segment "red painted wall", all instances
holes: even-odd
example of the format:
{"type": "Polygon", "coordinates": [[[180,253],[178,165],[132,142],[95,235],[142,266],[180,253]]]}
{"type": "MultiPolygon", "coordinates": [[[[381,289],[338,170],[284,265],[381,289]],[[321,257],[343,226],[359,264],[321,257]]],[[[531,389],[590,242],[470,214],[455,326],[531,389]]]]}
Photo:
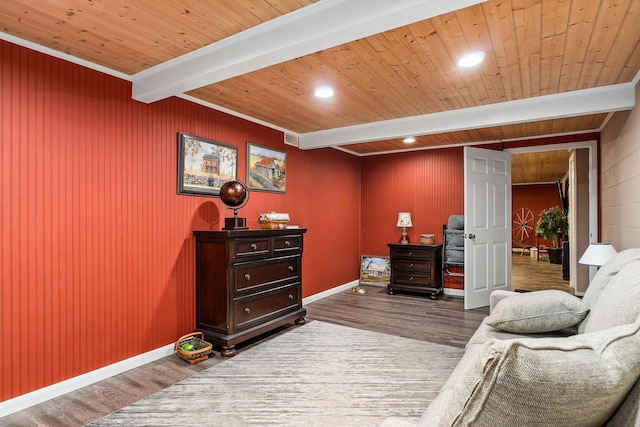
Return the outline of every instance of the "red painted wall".
{"type": "MultiPolygon", "coordinates": [[[[412,152],[381,156],[364,157],[362,162],[362,254],[377,255],[389,255],[387,243],[400,241],[401,231],[396,227],[398,211],[407,211],[411,213],[413,227],[408,230],[408,240],[413,243],[419,242],[421,234],[434,234],[436,243],[442,243],[442,225],[446,224],[451,214],[464,214],[464,174],[463,147],[412,152]]],[[[444,285],[449,288],[462,289],[462,280],[448,278],[444,285]]]]}
{"type": "MultiPolygon", "coordinates": [[[[533,233],[525,243],[530,246],[535,246],[536,242],[535,233],[535,226],[542,210],[557,206],[562,206],[557,186],[556,184],[538,184],[534,185],[516,185],[512,186],[512,213],[521,208],[526,208],[531,210],[534,218],[533,233]]],[[[539,240],[540,245],[552,246],[552,241],[541,238],[539,240]]]]}
{"type": "Polygon", "coordinates": [[[288,175],[286,194],[252,192],[249,205],[240,211],[254,228],[258,212],[289,211],[293,223],[309,228],[305,240],[303,296],[308,296],[358,278],[360,211],[360,159],[332,149],[307,152],[283,145],[283,133],[176,98],[147,105],[131,100],[131,83],[0,41],[0,236],[0,337],[6,348],[0,354],[0,400],[5,400],[174,342],[194,327],[194,267],[192,229],[220,229],[221,218],[231,215],[217,198],[176,195],[177,132],[182,131],[239,147],[238,177],[244,179],[246,172],[246,140],[287,151],[288,175]]]}
{"type": "MultiPolygon", "coordinates": [[[[6,347],[0,354],[0,400],[5,400],[171,343],[194,327],[194,267],[192,230],[219,229],[223,217],[231,215],[216,198],[176,195],[177,132],[182,131],[239,147],[238,177],[246,177],[246,140],[288,151],[288,177],[286,194],[253,192],[248,206],[240,212],[254,228],[259,212],[289,211],[293,223],[309,228],[305,238],[303,297],[358,279],[360,254],[388,254],[387,243],[400,239],[400,230],[395,226],[399,210],[411,211],[414,227],[409,230],[410,241],[417,242],[421,233],[433,233],[441,243],[441,228],[450,214],[463,212],[463,170],[462,147],[360,158],[331,149],[302,151],[283,144],[283,133],[176,98],[147,105],[131,100],[131,83],[0,41],[0,246],[0,338],[6,347]]],[[[545,141],[527,141],[527,145],[570,141],[563,138],[545,141]]],[[[446,287],[462,289],[461,283],[445,283],[446,287]]]]}

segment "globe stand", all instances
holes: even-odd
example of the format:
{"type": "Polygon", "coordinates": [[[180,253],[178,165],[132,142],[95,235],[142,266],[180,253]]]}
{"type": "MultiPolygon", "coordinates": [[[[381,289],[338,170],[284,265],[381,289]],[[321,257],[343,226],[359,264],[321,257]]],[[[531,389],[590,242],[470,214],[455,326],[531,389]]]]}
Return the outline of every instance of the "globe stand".
{"type": "MultiPolygon", "coordinates": [[[[246,218],[242,217],[238,217],[238,209],[233,209],[234,216],[231,218],[225,218],[225,224],[223,230],[244,230],[249,228],[246,225],[246,218]]],[[[229,209],[231,208],[226,208],[229,209]]]]}
{"type": "Polygon", "coordinates": [[[225,218],[223,230],[244,230],[248,229],[246,222],[246,218],[242,217],[238,218],[238,210],[247,205],[249,198],[249,192],[245,184],[241,181],[230,181],[222,185],[220,189],[220,197],[222,201],[227,207],[226,209],[233,209],[233,218],[225,218]]]}

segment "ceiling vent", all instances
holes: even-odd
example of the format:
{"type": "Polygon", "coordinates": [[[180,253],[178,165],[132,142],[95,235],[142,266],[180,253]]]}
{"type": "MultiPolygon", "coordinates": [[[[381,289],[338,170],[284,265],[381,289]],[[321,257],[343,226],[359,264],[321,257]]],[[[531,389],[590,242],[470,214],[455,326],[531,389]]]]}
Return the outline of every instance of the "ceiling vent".
{"type": "Polygon", "coordinates": [[[295,147],[299,147],[299,138],[297,135],[284,132],[284,143],[295,147]]]}

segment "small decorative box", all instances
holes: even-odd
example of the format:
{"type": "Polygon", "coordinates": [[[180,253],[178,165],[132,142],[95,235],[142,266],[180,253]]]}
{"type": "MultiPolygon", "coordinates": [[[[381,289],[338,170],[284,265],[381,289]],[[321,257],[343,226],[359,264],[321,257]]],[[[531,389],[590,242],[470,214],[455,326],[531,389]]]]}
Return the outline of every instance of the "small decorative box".
{"type": "Polygon", "coordinates": [[[280,213],[272,212],[270,213],[262,213],[258,215],[258,222],[262,229],[287,229],[287,224],[290,220],[288,213],[280,213]]]}
{"type": "Polygon", "coordinates": [[[420,236],[420,240],[421,244],[428,245],[433,245],[435,242],[435,235],[433,234],[421,234],[420,236]]]}

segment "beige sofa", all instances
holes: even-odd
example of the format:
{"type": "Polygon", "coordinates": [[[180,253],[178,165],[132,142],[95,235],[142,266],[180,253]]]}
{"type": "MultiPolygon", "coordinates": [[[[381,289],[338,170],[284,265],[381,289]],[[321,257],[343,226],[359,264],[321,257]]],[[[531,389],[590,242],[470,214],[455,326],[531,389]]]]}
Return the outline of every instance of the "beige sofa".
{"type": "Polygon", "coordinates": [[[381,425],[386,427],[430,426],[640,426],[640,249],[630,249],[618,253],[598,271],[582,299],[561,291],[541,291],[526,293],[496,291],[491,296],[490,313],[467,344],[464,355],[437,397],[428,407],[417,424],[408,419],[388,418],[381,425]]]}

